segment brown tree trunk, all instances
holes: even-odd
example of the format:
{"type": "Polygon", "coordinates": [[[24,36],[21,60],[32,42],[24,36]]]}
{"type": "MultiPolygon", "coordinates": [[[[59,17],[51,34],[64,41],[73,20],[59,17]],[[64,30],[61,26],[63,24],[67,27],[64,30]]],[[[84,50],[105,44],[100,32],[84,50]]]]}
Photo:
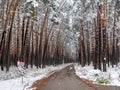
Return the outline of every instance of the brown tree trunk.
{"type": "Polygon", "coordinates": [[[103,25],[103,71],[106,72],[107,71],[106,64],[107,57],[106,56],[106,50],[107,52],[106,47],[106,33],[107,35],[106,31],[107,19],[107,0],[104,0],[104,12],[103,25]]]}

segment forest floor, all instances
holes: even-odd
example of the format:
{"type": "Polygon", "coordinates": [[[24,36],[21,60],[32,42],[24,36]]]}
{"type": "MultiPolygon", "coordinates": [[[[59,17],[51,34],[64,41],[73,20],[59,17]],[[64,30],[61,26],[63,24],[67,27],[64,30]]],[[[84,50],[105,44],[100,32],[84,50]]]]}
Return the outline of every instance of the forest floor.
{"type": "Polygon", "coordinates": [[[57,72],[50,76],[41,80],[39,80],[33,83],[32,88],[32,90],[95,90],[94,88],[86,84],[76,76],[74,66],[72,65],[71,67],[71,65],[67,67],[66,68],[61,70],[58,72],[57,72]]]}
{"type": "Polygon", "coordinates": [[[32,85],[30,90],[120,90],[120,87],[107,85],[103,85],[93,84],[93,82],[86,79],[79,78],[75,73],[74,65],[71,65],[61,70],[56,72],[48,77],[41,79],[43,80],[38,80],[33,83],[33,85],[32,85]]]}
{"type": "Polygon", "coordinates": [[[44,68],[40,68],[38,69],[34,66],[31,70],[30,65],[28,69],[26,69],[24,75],[22,75],[22,74],[18,69],[17,67],[11,67],[9,71],[10,72],[2,71],[0,69],[0,90],[28,90],[28,89],[33,83],[34,82],[37,80],[39,80],[45,77],[47,77],[54,73],[54,72],[59,71],[68,66],[72,64],[71,63],[67,64],[62,64],[55,66],[47,66],[44,68]]]}
{"type": "Polygon", "coordinates": [[[34,66],[31,70],[30,66],[27,70],[26,68],[25,71],[24,75],[19,71],[17,67],[11,67],[9,72],[1,71],[0,69],[0,90],[120,90],[120,63],[118,67],[111,68],[113,67],[107,67],[107,72],[103,72],[99,70],[95,70],[93,66],[92,65],[88,66],[82,67],[76,63],[70,63],[68,64],[63,64],[56,66],[45,66],[47,67],[43,69],[41,68],[38,69],[34,66]],[[101,84],[97,82],[102,78],[109,80],[110,82],[109,84],[99,85],[101,84]],[[56,88],[58,89],[53,89],[56,88]],[[90,89],[87,89],[88,88],[90,89]]]}

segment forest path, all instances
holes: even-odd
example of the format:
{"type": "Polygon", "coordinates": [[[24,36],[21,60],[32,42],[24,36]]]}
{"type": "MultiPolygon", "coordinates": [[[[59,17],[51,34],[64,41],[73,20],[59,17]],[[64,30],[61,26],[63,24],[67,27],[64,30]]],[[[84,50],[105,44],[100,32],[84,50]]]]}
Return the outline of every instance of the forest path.
{"type": "Polygon", "coordinates": [[[31,90],[95,90],[94,88],[89,86],[89,85],[86,84],[76,76],[74,68],[74,65],[71,65],[55,73],[47,78],[45,78],[41,80],[36,81],[32,86],[33,89],[31,90]]]}
{"type": "Polygon", "coordinates": [[[50,72],[52,73],[51,75],[47,77],[42,79],[43,80],[38,80],[35,82],[33,84],[30,90],[120,90],[120,87],[119,86],[103,85],[94,84],[90,81],[86,79],[79,78],[75,73],[74,65],[71,65],[61,70],[54,73],[55,72],[50,72]]]}

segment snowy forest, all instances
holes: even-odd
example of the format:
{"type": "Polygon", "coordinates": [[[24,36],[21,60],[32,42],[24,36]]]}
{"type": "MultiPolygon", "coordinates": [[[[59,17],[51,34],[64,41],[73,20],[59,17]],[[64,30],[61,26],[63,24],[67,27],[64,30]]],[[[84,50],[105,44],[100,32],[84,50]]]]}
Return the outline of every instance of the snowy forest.
{"type": "Polygon", "coordinates": [[[79,63],[82,67],[92,64],[94,67],[94,69],[99,69],[102,71],[107,71],[107,66],[113,66],[111,67],[118,66],[120,59],[120,22],[119,18],[120,12],[120,5],[119,7],[120,1],[118,0],[0,0],[0,64],[1,70],[9,71],[10,66],[17,66],[17,61],[21,61],[25,62],[25,66],[27,69],[30,64],[31,69],[34,65],[38,68],[43,68],[47,65],[53,65],[55,66],[59,64],[75,62],[79,63]]]}
{"type": "Polygon", "coordinates": [[[0,0],[0,90],[120,90],[120,0],[0,0]]]}

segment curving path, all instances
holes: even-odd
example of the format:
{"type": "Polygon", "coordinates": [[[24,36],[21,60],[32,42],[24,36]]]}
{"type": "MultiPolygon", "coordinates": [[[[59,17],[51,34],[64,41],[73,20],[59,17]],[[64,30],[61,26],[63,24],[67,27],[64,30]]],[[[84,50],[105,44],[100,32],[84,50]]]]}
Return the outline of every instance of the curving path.
{"type": "MultiPolygon", "coordinates": [[[[75,73],[74,66],[72,65],[70,66],[69,66],[64,69],[61,69],[63,70],[57,72],[46,78],[44,78],[41,80],[37,80],[37,81],[33,83],[32,87],[33,88],[29,90],[120,90],[120,87],[107,85],[100,85],[94,84],[90,81],[85,79],[81,79],[77,77],[75,73]]],[[[51,73],[53,73],[52,71],[51,73]]]]}
{"type": "Polygon", "coordinates": [[[89,86],[79,79],[75,74],[74,66],[72,65],[73,66],[69,66],[62,70],[54,74],[48,78],[38,81],[35,81],[37,82],[33,84],[32,88],[34,88],[34,90],[95,90],[95,89],[89,86]]]}

